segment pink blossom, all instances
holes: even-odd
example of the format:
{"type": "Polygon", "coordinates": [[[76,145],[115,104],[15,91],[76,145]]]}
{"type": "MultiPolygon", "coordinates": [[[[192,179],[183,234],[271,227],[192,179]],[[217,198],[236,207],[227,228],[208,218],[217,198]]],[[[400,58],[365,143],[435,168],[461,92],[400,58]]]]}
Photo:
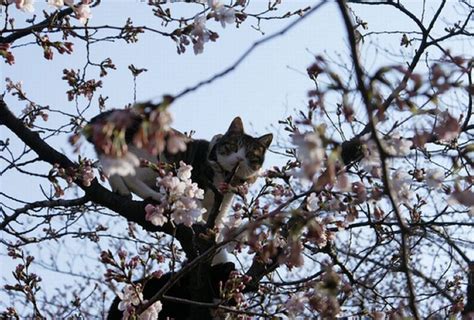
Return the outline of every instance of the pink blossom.
{"type": "Polygon", "coordinates": [[[458,137],[461,128],[457,119],[452,116],[446,111],[440,114],[440,124],[436,127],[434,131],[437,135],[440,140],[445,140],[449,141],[454,139],[458,137]]]}
{"type": "Polygon", "coordinates": [[[365,171],[369,172],[375,177],[381,177],[381,160],[380,155],[378,151],[376,143],[371,139],[369,139],[362,142],[364,143],[363,148],[364,158],[362,159],[361,164],[365,171]]]}
{"type": "Polygon", "coordinates": [[[163,214],[164,210],[162,206],[157,206],[150,204],[148,204],[145,208],[146,214],[145,218],[148,222],[149,220],[153,225],[158,226],[163,226],[168,220],[168,218],[163,214]]]}
{"type": "Polygon", "coordinates": [[[14,0],[14,2],[16,6],[16,8],[24,12],[28,12],[30,13],[34,12],[34,4],[35,0],[14,0]]]}
{"type": "Polygon", "coordinates": [[[234,8],[228,8],[222,4],[219,0],[209,0],[208,3],[209,6],[214,13],[214,17],[216,21],[220,21],[223,28],[225,28],[226,24],[230,24],[235,22],[235,12],[234,8]]]}
{"type": "Polygon", "coordinates": [[[147,219],[156,225],[161,225],[167,221],[164,212],[168,211],[172,220],[176,223],[190,226],[194,223],[198,222],[206,211],[199,200],[204,199],[204,191],[199,188],[197,184],[192,182],[191,177],[192,166],[188,165],[180,161],[180,166],[177,171],[177,177],[170,173],[162,177],[157,177],[157,186],[162,197],[160,205],[156,206],[148,205],[145,209],[147,212],[147,219]]]}
{"type": "Polygon", "coordinates": [[[177,174],[178,178],[182,180],[186,180],[191,179],[191,175],[192,167],[193,166],[187,165],[182,161],[180,161],[180,167],[178,170],[177,174]]]}
{"type": "Polygon", "coordinates": [[[87,187],[91,185],[91,181],[95,178],[93,171],[93,170],[90,164],[88,164],[84,166],[82,170],[82,181],[84,185],[85,186],[87,187]]]}
{"type": "Polygon", "coordinates": [[[308,211],[312,212],[316,211],[320,208],[319,204],[319,200],[316,195],[317,194],[313,192],[307,197],[306,202],[306,207],[308,211]]]}
{"type": "Polygon", "coordinates": [[[172,117],[171,113],[167,110],[154,110],[150,115],[150,121],[156,123],[159,129],[164,131],[168,131],[171,129],[172,117]]]}
{"type": "Polygon", "coordinates": [[[303,313],[306,306],[308,302],[308,298],[300,293],[301,294],[295,294],[290,297],[285,304],[285,308],[289,314],[291,319],[292,318],[297,317],[303,313]]]}
{"type": "Polygon", "coordinates": [[[171,154],[175,154],[181,151],[181,152],[186,150],[186,137],[175,134],[171,134],[168,139],[167,142],[167,149],[171,154]]]}
{"type": "Polygon", "coordinates": [[[392,174],[391,187],[394,192],[397,199],[405,203],[411,200],[412,192],[410,187],[413,179],[404,169],[399,169],[392,174]]]}
{"type": "Polygon", "coordinates": [[[297,147],[297,156],[302,165],[302,167],[306,177],[312,180],[315,174],[320,170],[325,157],[325,152],[322,141],[318,133],[314,131],[310,132],[307,132],[303,134],[299,133],[299,132],[292,135],[293,142],[297,147]]]}
{"type": "Polygon", "coordinates": [[[404,156],[408,155],[413,144],[413,142],[407,139],[401,138],[399,134],[395,134],[391,136],[391,139],[387,140],[382,140],[383,143],[384,141],[384,147],[385,151],[391,155],[396,156],[404,156]]]}
{"type": "Polygon", "coordinates": [[[173,220],[178,224],[183,224],[186,226],[191,227],[193,223],[197,222],[202,215],[202,214],[206,212],[206,210],[205,209],[193,208],[194,209],[179,210],[175,210],[172,215],[173,220]]]}
{"type": "Polygon", "coordinates": [[[60,7],[64,6],[64,1],[62,0],[48,0],[48,4],[54,6],[58,8],[62,8],[60,7]]]}
{"type": "Polygon", "coordinates": [[[82,24],[84,24],[92,17],[91,12],[90,6],[87,4],[82,4],[75,8],[75,10],[76,16],[82,24]]]}
{"type": "Polygon", "coordinates": [[[210,31],[207,29],[205,24],[207,20],[205,16],[199,16],[195,18],[193,25],[193,29],[191,33],[191,34],[194,38],[193,45],[194,52],[196,55],[202,53],[204,48],[204,43],[208,42],[210,38],[210,31]]]}
{"type": "MultiPolygon", "coordinates": [[[[65,5],[72,6],[73,6],[74,2],[74,0],[48,0],[48,4],[54,6],[58,8],[60,8],[65,5]]],[[[84,1],[83,2],[84,4],[84,1]]]]}
{"type": "Polygon", "coordinates": [[[474,215],[474,192],[473,192],[469,190],[465,190],[463,191],[459,191],[453,192],[453,193],[450,199],[450,202],[456,202],[468,207],[470,207],[470,211],[469,214],[472,218],[474,215]]]}
{"type": "Polygon", "coordinates": [[[129,284],[125,287],[123,292],[116,293],[118,294],[117,295],[121,301],[118,306],[118,310],[124,311],[128,309],[129,307],[133,306],[137,306],[143,301],[143,297],[140,286],[134,286],[129,284]]]}
{"type": "Polygon", "coordinates": [[[445,177],[444,172],[444,171],[438,168],[430,168],[432,169],[428,169],[428,170],[425,177],[426,184],[431,188],[435,189],[439,189],[441,187],[445,177]]]}
{"type": "Polygon", "coordinates": [[[146,309],[144,312],[142,312],[138,318],[140,320],[154,320],[158,319],[159,312],[162,310],[162,303],[159,301],[157,301],[146,309]]]}

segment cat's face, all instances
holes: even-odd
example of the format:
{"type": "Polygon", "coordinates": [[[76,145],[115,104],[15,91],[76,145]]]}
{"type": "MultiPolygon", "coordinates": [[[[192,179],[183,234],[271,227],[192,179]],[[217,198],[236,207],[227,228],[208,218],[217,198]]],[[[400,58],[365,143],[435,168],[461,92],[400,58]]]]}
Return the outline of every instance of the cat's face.
{"type": "Polygon", "coordinates": [[[236,176],[242,179],[247,179],[255,175],[263,165],[265,153],[271,143],[273,137],[272,134],[267,134],[257,138],[251,136],[244,133],[242,121],[238,116],[232,122],[229,128],[225,134],[217,138],[209,159],[218,163],[225,171],[232,172],[238,163],[239,166],[236,172],[236,176]]]}

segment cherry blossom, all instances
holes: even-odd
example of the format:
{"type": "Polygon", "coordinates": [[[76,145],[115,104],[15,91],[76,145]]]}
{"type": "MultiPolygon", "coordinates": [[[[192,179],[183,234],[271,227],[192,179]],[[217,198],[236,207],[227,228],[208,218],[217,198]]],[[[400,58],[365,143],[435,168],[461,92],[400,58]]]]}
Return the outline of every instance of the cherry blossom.
{"type": "Polygon", "coordinates": [[[293,142],[297,147],[297,155],[298,159],[301,163],[304,172],[306,177],[312,180],[315,174],[320,170],[323,163],[325,157],[325,153],[320,135],[313,131],[309,131],[302,134],[298,132],[292,135],[293,142]]]}
{"type": "Polygon", "coordinates": [[[85,187],[86,186],[87,187],[91,185],[91,181],[95,178],[94,173],[92,168],[92,164],[90,161],[86,161],[86,162],[82,169],[81,176],[82,181],[85,187]]]}
{"type": "Polygon", "coordinates": [[[413,144],[413,142],[407,139],[401,138],[399,134],[395,134],[391,136],[391,139],[387,140],[382,140],[384,143],[384,147],[385,151],[391,155],[396,156],[404,156],[408,155],[413,144]]]}
{"type": "Polygon", "coordinates": [[[452,195],[449,200],[449,203],[457,203],[461,204],[470,208],[469,215],[474,218],[474,192],[473,192],[469,190],[465,190],[463,191],[455,191],[452,195]]]}
{"type": "Polygon", "coordinates": [[[311,193],[306,200],[306,207],[308,211],[313,212],[318,210],[319,208],[319,200],[317,197],[316,193],[311,193]]]}
{"type": "Polygon", "coordinates": [[[449,114],[449,112],[445,111],[440,114],[440,121],[439,125],[435,128],[434,132],[437,134],[439,139],[449,141],[454,139],[458,137],[460,129],[461,129],[458,120],[449,114]]]}
{"type": "Polygon", "coordinates": [[[234,8],[228,8],[222,4],[219,0],[209,0],[208,3],[209,6],[214,13],[214,17],[216,21],[220,21],[223,28],[225,28],[226,24],[230,24],[235,22],[235,12],[234,8]]]}
{"type": "Polygon", "coordinates": [[[149,307],[143,312],[139,315],[138,319],[141,320],[154,320],[158,319],[159,312],[162,310],[162,305],[161,301],[157,301],[149,307]]]}
{"type": "Polygon", "coordinates": [[[60,8],[65,5],[71,6],[75,3],[74,2],[73,0],[48,0],[48,4],[54,6],[58,8],[60,8]]]}
{"type": "Polygon", "coordinates": [[[159,194],[162,195],[161,203],[157,205],[146,205],[146,219],[155,225],[160,226],[167,222],[170,219],[176,223],[190,226],[194,223],[198,222],[206,211],[201,205],[200,200],[204,199],[204,191],[198,187],[196,183],[192,182],[191,178],[192,166],[188,165],[181,161],[176,176],[169,172],[157,178],[157,186],[159,189],[159,194]]]}
{"type": "Polygon", "coordinates": [[[173,119],[171,113],[166,109],[164,110],[157,110],[153,111],[150,115],[150,121],[156,123],[156,124],[161,130],[165,131],[169,131],[171,128],[171,124],[173,119]]]}
{"type": "Polygon", "coordinates": [[[368,139],[361,139],[363,146],[362,150],[364,157],[361,162],[361,166],[363,167],[365,171],[369,172],[375,177],[381,177],[381,159],[375,141],[368,139]]]}
{"type": "Polygon", "coordinates": [[[445,177],[444,172],[444,171],[438,168],[431,168],[427,170],[425,177],[426,184],[431,188],[435,189],[439,189],[441,187],[445,177]]]}
{"type": "Polygon", "coordinates": [[[176,134],[171,134],[167,141],[167,149],[169,153],[175,154],[186,150],[186,140],[184,136],[176,134]]]}
{"type": "Polygon", "coordinates": [[[396,197],[403,202],[409,202],[412,196],[412,192],[410,186],[412,182],[412,178],[406,171],[402,169],[398,169],[392,174],[391,185],[392,189],[395,193],[396,197]]]}
{"type": "Polygon", "coordinates": [[[302,314],[308,302],[308,298],[305,296],[301,294],[290,295],[290,297],[285,304],[285,307],[291,318],[295,318],[297,316],[302,314]]]}
{"type": "Polygon", "coordinates": [[[84,24],[92,17],[91,12],[90,6],[87,4],[82,4],[75,8],[75,10],[76,16],[82,24],[84,24]]]}
{"type": "Polygon", "coordinates": [[[193,29],[191,33],[192,36],[194,37],[193,46],[194,53],[197,55],[202,53],[204,49],[204,43],[208,42],[210,38],[210,32],[206,27],[206,21],[207,21],[205,16],[197,16],[194,21],[193,25],[193,29]]]}
{"type": "Polygon", "coordinates": [[[168,220],[168,218],[164,215],[164,211],[163,207],[159,206],[156,206],[149,204],[145,207],[146,214],[145,219],[151,222],[153,225],[160,226],[164,225],[168,220]]]}
{"type": "Polygon", "coordinates": [[[34,12],[34,6],[35,0],[13,0],[15,1],[10,0],[9,3],[15,3],[17,9],[21,10],[21,11],[30,13],[34,12]]]}
{"type": "MultiPolygon", "coordinates": [[[[140,285],[134,286],[130,284],[124,288],[123,292],[118,292],[117,294],[119,298],[121,301],[118,306],[118,309],[122,311],[126,311],[129,307],[134,306],[138,306],[143,300],[143,295],[141,291],[141,287],[139,286],[140,285]]],[[[125,313],[124,316],[125,318],[125,313]]]]}

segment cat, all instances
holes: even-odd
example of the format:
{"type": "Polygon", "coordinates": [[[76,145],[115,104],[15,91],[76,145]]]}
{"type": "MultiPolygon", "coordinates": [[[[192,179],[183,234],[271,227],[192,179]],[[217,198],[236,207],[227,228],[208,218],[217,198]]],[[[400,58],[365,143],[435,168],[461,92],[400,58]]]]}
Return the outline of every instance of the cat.
{"type": "MultiPolygon", "coordinates": [[[[159,201],[160,197],[155,189],[157,173],[149,168],[140,167],[140,157],[151,162],[163,161],[177,165],[182,161],[193,167],[191,178],[205,192],[203,206],[207,211],[204,220],[208,220],[209,214],[214,206],[216,195],[221,184],[227,181],[232,187],[255,182],[264,161],[265,154],[270,145],[273,138],[273,134],[267,134],[256,138],[246,134],[240,117],[236,117],[231,123],[227,131],[223,134],[215,135],[210,141],[193,139],[186,139],[186,151],[173,154],[165,151],[157,157],[143,149],[135,146],[131,143],[137,129],[140,119],[136,118],[125,135],[128,149],[128,153],[122,158],[112,158],[102,153],[96,148],[100,161],[109,174],[109,182],[113,191],[125,196],[131,196],[132,193],[144,199],[152,198],[159,201]],[[126,171],[124,175],[118,174],[126,171]]],[[[226,282],[230,273],[234,268],[234,264],[227,261],[225,249],[221,249],[216,254],[211,262],[209,283],[213,298],[219,298],[218,285],[226,282]]],[[[190,313],[190,305],[163,300],[163,309],[159,315],[159,319],[173,318],[178,319],[188,318],[190,313]]],[[[167,295],[180,298],[190,299],[190,291],[188,277],[184,277],[168,291],[167,295]]],[[[167,274],[159,279],[151,279],[144,286],[144,298],[148,299],[161,289],[172,275],[167,274]]],[[[219,228],[229,207],[232,205],[233,193],[229,192],[223,194],[221,205],[215,218],[215,225],[219,228]]],[[[118,310],[119,297],[112,304],[109,312],[108,319],[121,319],[122,311],[118,310]]],[[[99,115],[91,120],[92,124],[98,121],[104,121],[110,113],[103,115],[99,115]]]]}
{"type": "MultiPolygon", "coordinates": [[[[229,278],[231,272],[235,270],[235,266],[232,262],[228,262],[211,267],[209,271],[208,283],[206,284],[207,290],[211,296],[210,298],[218,299],[220,295],[220,289],[229,278]]],[[[191,308],[189,304],[170,301],[161,299],[162,309],[158,315],[158,319],[186,319],[190,318],[191,308]]],[[[172,277],[172,273],[167,273],[158,278],[153,278],[137,281],[143,285],[143,299],[148,300],[162,288],[172,277]]],[[[164,294],[167,296],[184,299],[192,300],[190,293],[192,289],[191,279],[191,274],[189,273],[179,280],[164,294]]],[[[121,300],[117,296],[112,303],[109,309],[107,320],[122,320],[123,312],[117,308],[121,300]]],[[[211,310],[209,310],[209,318],[214,318],[211,310]]]]}
{"type": "MultiPolygon", "coordinates": [[[[217,190],[223,183],[228,182],[233,186],[241,185],[246,182],[251,184],[255,181],[264,162],[265,154],[274,136],[270,133],[256,138],[246,134],[240,117],[234,118],[225,134],[215,135],[210,141],[197,139],[186,138],[186,150],[175,154],[165,151],[157,157],[144,149],[132,145],[133,138],[141,121],[139,117],[134,117],[127,129],[125,135],[128,152],[121,158],[107,156],[96,147],[99,159],[105,172],[109,177],[109,182],[113,191],[130,198],[132,193],[144,199],[152,199],[160,202],[161,197],[156,188],[157,172],[147,167],[140,167],[140,158],[152,162],[163,161],[178,166],[181,161],[193,167],[191,178],[204,192],[203,207],[208,211],[204,216],[205,222],[214,205],[217,190]]],[[[232,205],[233,192],[228,192],[223,195],[222,202],[214,223],[219,228],[228,209],[232,205]]],[[[91,119],[90,124],[101,122],[110,117],[113,110],[101,114],[91,119]]],[[[174,130],[174,134],[182,135],[182,134],[174,130]]],[[[93,142],[89,135],[89,141],[93,142]]]]}

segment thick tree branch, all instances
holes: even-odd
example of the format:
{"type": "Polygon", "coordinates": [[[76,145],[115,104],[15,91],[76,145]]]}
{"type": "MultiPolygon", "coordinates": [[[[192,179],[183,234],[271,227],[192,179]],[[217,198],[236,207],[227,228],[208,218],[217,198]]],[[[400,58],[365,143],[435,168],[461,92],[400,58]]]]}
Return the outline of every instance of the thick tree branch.
{"type": "MultiPolygon", "coordinates": [[[[146,202],[142,201],[135,201],[112,192],[103,187],[95,178],[89,186],[85,186],[81,180],[75,180],[76,185],[84,191],[88,199],[113,211],[124,217],[129,221],[134,222],[138,224],[148,231],[154,232],[161,231],[176,236],[187,256],[191,259],[197,256],[193,243],[194,235],[194,230],[183,225],[174,226],[173,224],[168,223],[161,227],[157,227],[145,219],[145,210],[146,202]]],[[[0,100],[0,125],[4,125],[9,128],[12,132],[28,146],[37,153],[40,159],[53,165],[57,164],[62,168],[67,170],[72,169],[76,169],[78,165],[46,143],[37,133],[30,130],[17,118],[11,113],[2,97],[0,100]]]]}
{"type": "Polygon", "coordinates": [[[18,30],[8,36],[4,37],[0,37],[0,44],[12,43],[19,39],[20,39],[33,33],[34,32],[38,32],[46,28],[53,26],[56,22],[73,13],[73,8],[67,8],[60,11],[54,12],[51,16],[37,24],[31,26],[20,30],[18,30]]]}

